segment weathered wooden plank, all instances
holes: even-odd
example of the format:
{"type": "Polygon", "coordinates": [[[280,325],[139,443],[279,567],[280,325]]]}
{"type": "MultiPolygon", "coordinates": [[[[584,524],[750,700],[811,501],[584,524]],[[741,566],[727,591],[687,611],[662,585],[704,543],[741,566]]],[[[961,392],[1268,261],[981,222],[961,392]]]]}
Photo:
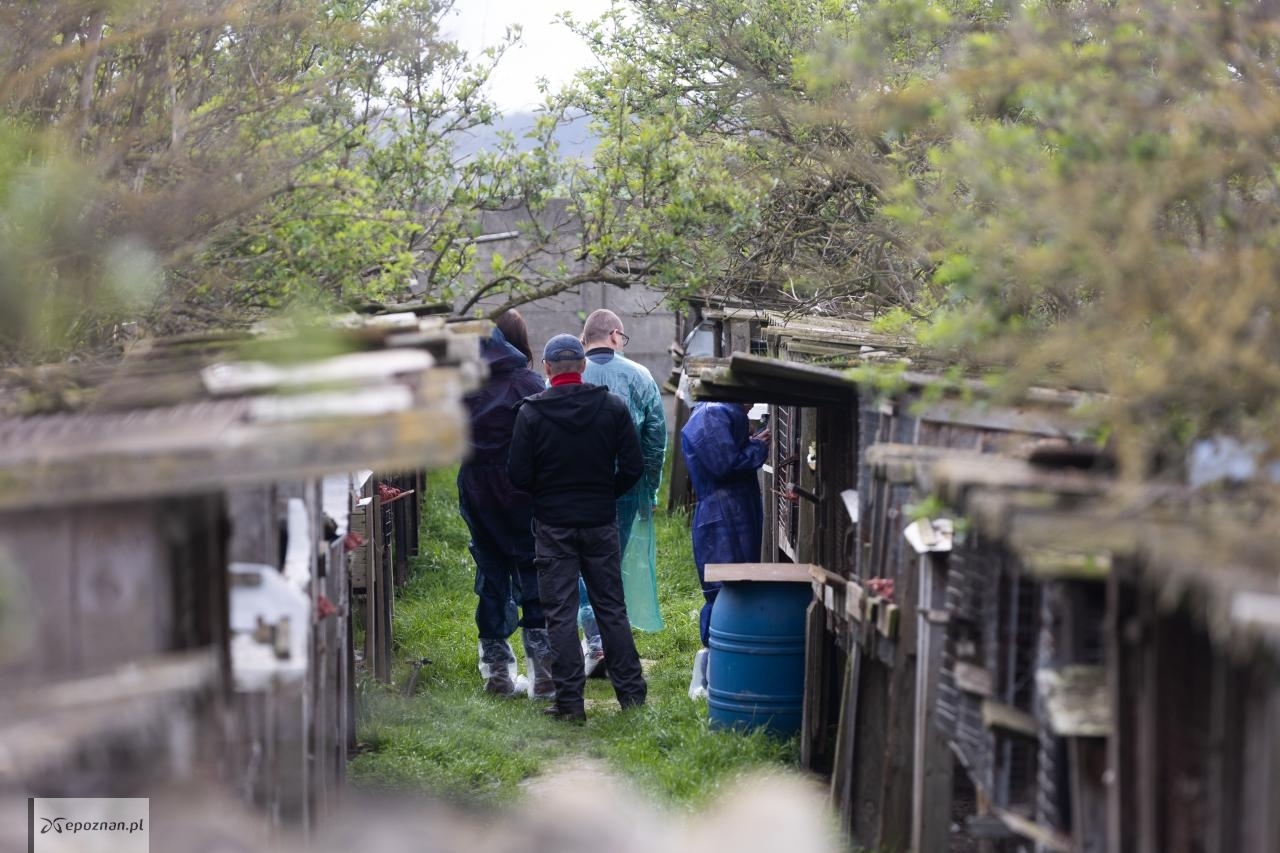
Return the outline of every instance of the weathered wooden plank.
{"type": "Polygon", "coordinates": [[[802,362],[749,354],[738,350],[730,356],[728,369],[737,378],[756,377],[777,380],[808,386],[819,386],[846,395],[851,399],[857,392],[856,386],[844,372],[802,362]]]}
{"type": "Polygon", "coordinates": [[[273,565],[278,565],[280,560],[280,539],[277,508],[275,502],[275,485],[267,483],[233,487],[227,491],[227,504],[231,527],[229,543],[229,561],[273,565]]]}
{"type": "Polygon", "coordinates": [[[725,368],[713,368],[702,371],[698,378],[689,383],[694,400],[711,400],[748,403],[767,402],[772,404],[810,407],[822,405],[847,405],[856,393],[856,387],[850,384],[847,391],[830,389],[823,385],[806,386],[780,379],[737,375],[725,368]]]}
{"type": "Polygon", "coordinates": [[[730,318],[726,317],[723,323],[724,327],[727,346],[730,352],[739,353],[749,352],[751,348],[752,328],[753,323],[758,325],[758,321],[750,318],[736,317],[730,318]]]}
{"type": "Polygon", "coordinates": [[[988,728],[997,728],[1034,738],[1038,737],[1038,724],[1033,716],[1010,705],[990,699],[985,699],[982,704],[982,716],[984,725],[988,728]]]}
{"type": "Polygon", "coordinates": [[[1235,708],[1229,703],[1224,710],[1234,710],[1243,717],[1243,724],[1232,732],[1228,742],[1234,752],[1223,771],[1234,776],[1233,785],[1222,794],[1227,805],[1234,806],[1234,819],[1224,828],[1232,835],[1224,840],[1223,851],[1280,850],[1280,676],[1273,662],[1254,661],[1240,676],[1236,695],[1225,698],[1238,700],[1235,708]]]}
{"type": "Polygon", "coordinates": [[[173,578],[155,504],[132,503],[67,510],[73,514],[73,548],[71,559],[76,573],[74,595],[77,622],[80,665],[89,668],[119,664],[169,650],[174,621],[172,605],[173,578]]]}
{"type": "Polygon", "coordinates": [[[866,594],[863,587],[855,581],[848,581],[845,588],[845,607],[847,619],[855,623],[861,623],[865,617],[866,594]]]}
{"type": "Polygon", "coordinates": [[[953,759],[946,738],[937,723],[938,694],[945,638],[945,627],[930,620],[927,615],[946,602],[946,557],[922,555],[919,561],[920,576],[917,642],[918,646],[915,721],[915,752],[912,805],[911,849],[917,851],[945,850],[950,838],[953,759]]]}
{"type": "Polygon", "coordinates": [[[850,731],[854,733],[853,795],[850,799],[852,812],[848,828],[854,841],[861,846],[874,848],[879,845],[884,793],[883,783],[887,760],[887,726],[891,709],[888,697],[892,669],[872,657],[872,649],[866,649],[860,662],[857,686],[856,718],[849,719],[850,731]]]}
{"type": "Polygon", "coordinates": [[[372,497],[363,497],[353,503],[348,518],[350,532],[356,535],[363,544],[355,545],[349,552],[347,557],[350,582],[354,589],[364,591],[368,589],[373,545],[370,520],[372,512],[371,505],[372,497]]]}
{"type": "Polygon", "coordinates": [[[805,672],[802,714],[801,765],[807,769],[816,770],[826,751],[825,744],[827,727],[824,677],[827,642],[824,613],[820,602],[816,600],[810,602],[806,610],[805,672]]]}
{"type": "Polygon", "coordinates": [[[1111,781],[1106,790],[1107,807],[1106,850],[1115,851],[1136,849],[1135,828],[1137,821],[1136,787],[1137,783],[1136,757],[1137,749],[1133,720],[1138,711],[1134,697],[1141,681],[1141,671],[1136,671],[1131,644],[1137,634],[1132,589],[1114,573],[1107,580],[1107,613],[1105,623],[1105,658],[1109,663],[1107,673],[1114,731],[1106,741],[1106,759],[1111,781]]]}
{"type": "Polygon", "coordinates": [[[89,434],[55,445],[0,453],[0,510],[63,505],[72,493],[84,503],[195,494],[229,486],[319,476],[365,464],[393,470],[418,465],[437,467],[454,463],[465,453],[466,417],[456,396],[451,404],[445,398],[407,411],[363,417],[355,411],[352,417],[265,424],[242,423],[234,406],[219,415],[216,410],[180,423],[141,423],[131,433],[96,436],[89,434]],[[32,463],[32,454],[39,454],[39,464],[32,463]]]}
{"type": "Polygon", "coordinates": [[[1100,512],[1075,512],[1043,511],[1006,504],[1002,510],[1006,516],[1009,543],[1018,553],[1044,551],[1047,565],[1055,554],[1066,555],[1079,554],[1086,563],[1091,557],[1095,566],[1086,566],[1085,579],[1103,579],[1110,571],[1111,565],[1118,556],[1133,554],[1142,538],[1142,524],[1100,512]]]}
{"type": "Polygon", "coordinates": [[[777,545],[779,552],[794,561],[796,560],[796,551],[789,539],[785,528],[779,525],[776,532],[777,541],[777,545]]]}
{"type": "Polygon", "coordinates": [[[947,500],[959,505],[966,490],[981,487],[1018,490],[1034,490],[1056,495],[1094,496],[1104,494],[1111,485],[1111,480],[1093,474],[1074,471],[1045,470],[1021,460],[993,454],[976,455],[971,452],[963,452],[937,459],[928,469],[920,484],[923,488],[935,490],[947,500]]]}
{"type": "Polygon", "coordinates": [[[853,643],[847,656],[842,685],[834,763],[831,774],[830,793],[832,807],[840,817],[840,825],[847,830],[852,830],[855,817],[856,752],[858,724],[859,687],[861,679],[862,650],[859,645],[853,643]]]}
{"type": "Polygon", "coordinates": [[[210,648],[152,655],[89,674],[63,679],[0,694],[0,720],[67,710],[76,710],[114,703],[153,699],[189,693],[215,687],[218,682],[219,660],[217,651],[210,648]]]}
{"type": "Polygon", "coordinates": [[[1067,747],[1072,809],[1071,819],[1073,850],[1079,853],[1105,853],[1107,849],[1107,743],[1099,738],[1072,738],[1067,741],[1067,747]]]}
{"type": "Polygon", "coordinates": [[[881,441],[868,447],[864,455],[865,462],[872,470],[875,476],[893,483],[914,483],[918,473],[923,473],[939,459],[990,456],[974,451],[934,445],[903,444],[881,441]]]}
{"type": "Polygon", "coordinates": [[[707,581],[753,581],[776,582],[796,582],[809,583],[811,576],[811,572],[818,567],[805,563],[745,563],[723,564],[718,563],[705,565],[705,577],[707,581]]]}
{"type": "Polygon", "coordinates": [[[1054,548],[1021,547],[1017,550],[1024,566],[1036,577],[1063,580],[1071,579],[1090,580],[1101,580],[1110,572],[1112,561],[1110,553],[1103,551],[1078,551],[1054,548]]]}
{"type": "Polygon", "coordinates": [[[819,565],[810,564],[808,567],[810,577],[814,580],[822,584],[838,588],[844,590],[848,582],[846,578],[819,565]]]}
{"type": "Polygon", "coordinates": [[[1135,760],[1133,779],[1136,814],[1129,818],[1120,815],[1120,820],[1133,820],[1136,849],[1139,853],[1165,853],[1167,848],[1163,841],[1160,796],[1162,775],[1165,770],[1160,742],[1161,713],[1159,668],[1163,663],[1160,652],[1160,621],[1156,618],[1151,596],[1139,593],[1140,621],[1145,634],[1133,652],[1138,659],[1135,719],[1132,734],[1136,741],[1135,760]]]}
{"type": "Polygon", "coordinates": [[[1051,728],[1056,735],[1067,737],[1105,737],[1112,733],[1111,698],[1107,683],[1106,667],[1076,664],[1054,669],[1039,669],[1036,674],[1037,686],[1051,728]]]}
{"type": "MultiPolygon", "coordinates": [[[[883,797],[875,846],[892,849],[906,848],[911,842],[913,775],[916,750],[921,747],[915,740],[915,724],[917,660],[917,610],[919,598],[918,556],[900,534],[900,520],[906,505],[918,499],[916,490],[903,486],[889,486],[882,507],[883,525],[878,535],[883,537],[884,549],[880,575],[895,581],[894,600],[881,600],[876,607],[877,614],[876,637],[895,641],[891,646],[892,664],[887,691],[888,707],[885,730],[885,753],[882,777],[883,797]]],[[[915,427],[908,419],[895,426],[900,435],[915,427]]]]}
{"type": "Polygon", "coordinates": [[[380,499],[375,493],[372,500],[371,554],[370,577],[377,577],[376,593],[371,595],[375,603],[374,618],[377,622],[378,628],[372,663],[372,668],[377,679],[387,684],[391,681],[392,667],[391,655],[392,649],[392,628],[394,601],[394,578],[392,561],[387,553],[383,533],[383,512],[380,499]]]}
{"type": "Polygon", "coordinates": [[[994,680],[991,672],[983,667],[964,661],[957,661],[953,668],[953,677],[957,688],[963,691],[986,697],[992,696],[994,680]]]}
{"type": "Polygon", "coordinates": [[[0,696],[0,781],[14,785],[26,783],[34,775],[52,768],[66,767],[80,752],[105,750],[116,736],[137,741],[139,733],[153,733],[192,696],[217,690],[220,662],[217,650],[201,649],[193,651],[165,654],[131,661],[126,665],[87,676],[60,680],[49,684],[8,691],[0,696]]]}
{"type": "Polygon", "coordinates": [[[1011,831],[1034,842],[1038,848],[1059,853],[1073,853],[1076,849],[1070,839],[1050,828],[1042,826],[1027,818],[1005,809],[997,807],[992,811],[1011,831]]]}
{"type": "Polygon", "coordinates": [[[1033,435],[1085,438],[1092,422],[1075,416],[1069,411],[1057,406],[1005,406],[976,404],[955,400],[946,400],[924,406],[919,413],[921,420],[1033,435]]]}
{"type": "Polygon", "coordinates": [[[885,637],[892,639],[897,637],[900,621],[900,610],[899,606],[883,599],[876,607],[877,616],[876,623],[876,630],[885,637]]]}
{"type": "Polygon", "coordinates": [[[0,514],[0,582],[4,583],[6,596],[5,619],[12,619],[12,635],[6,635],[4,663],[0,667],[4,683],[11,687],[51,680],[77,671],[80,667],[79,619],[75,596],[77,569],[73,558],[72,513],[33,510],[0,514]]]}
{"type": "Polygon", "coordinates": [[[434,366],[435,361],[430,353],[416,349],[390,349],[385,350],[351,353],[292,365],[253,361],[213,363],[201,371],[201,378],[207,390],[213,395],[222,396],[319,385],[331,387],[337,384],[363,384],[378,381],[396,375],[425,372],[434,366]]]}
{"type": "Polygon", "coordinates": [[[811,407],[797,410],[800,426],[800,443],[801,457],[796,466],[797,475],[793,490],[807,498],[800,500],[798,508],[798,527],[796,539],[797,561],[803,563],[817,563],[818,542],[821,534],[818,528],[817,497],[819,489],[817,449],[817,411],[811,407]]]}

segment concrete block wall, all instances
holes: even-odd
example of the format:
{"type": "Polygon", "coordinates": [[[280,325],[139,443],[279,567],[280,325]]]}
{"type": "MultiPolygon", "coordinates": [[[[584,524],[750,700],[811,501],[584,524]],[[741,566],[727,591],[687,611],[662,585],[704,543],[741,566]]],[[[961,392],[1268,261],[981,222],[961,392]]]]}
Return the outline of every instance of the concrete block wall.
{"type": "MultiPolygon", "coordinates": [[[[542,347],[549,338],[561,333],[580,335],[586,318],[595,309],[606,308],[618,313],[631,340],[625,351],[626,357],[647,367],[661,386],[673,369],[669,348],[676,335],[675,313],[662,304],[662,293],[649,288],[633,287],[625,289],[605,284],[595,283],[582,286],[578,292],[562,294],[527,304],[518,309],[526,320],[536,361],[542,347]]],[[[479,305],[482,311],[499,304],[499,299],[479,305]]]]}

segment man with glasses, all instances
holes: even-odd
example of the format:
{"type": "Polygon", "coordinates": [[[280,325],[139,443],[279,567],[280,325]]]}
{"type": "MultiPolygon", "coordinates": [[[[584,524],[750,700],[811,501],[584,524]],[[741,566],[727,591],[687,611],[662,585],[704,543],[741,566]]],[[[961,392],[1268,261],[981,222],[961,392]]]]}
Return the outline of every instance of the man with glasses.
{"type": "MultiPolygon", "coordinates": [[[[591,313],[586,320],[581,337],[587,360],[583,381],[605,386],[625,402],[636,429],[644,462],[644,474],[636,485],[617,500],[617,517],[628,612],[632,625],[643,630],[656,631],[663,627],[657,601],[656,580],[656,539],[652,518],[663,469],[667,438],[666,418],[658,385],[647,368],[626,358],[622,351],[630,341],[619,316],[606,308],[591,313]]],[[[585,656],[588,675],[604,675],[603,654],[592,608],[583,588],[579,620],[585,636],[585,656]]]]}

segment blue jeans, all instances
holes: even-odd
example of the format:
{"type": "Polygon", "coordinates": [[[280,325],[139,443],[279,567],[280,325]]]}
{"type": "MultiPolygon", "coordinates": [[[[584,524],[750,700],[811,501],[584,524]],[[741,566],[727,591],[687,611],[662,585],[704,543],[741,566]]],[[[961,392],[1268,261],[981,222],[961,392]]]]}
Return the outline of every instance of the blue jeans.
{"type": "Polygon", "coordinates": [[[512,518],[510,514],[489,512],[472,505],[464,496],[460,496],[459,510],[471,533],[470,550],[476,565],[475,588],[478,599],[475,614],[478,636],[482,639],[507,639],[519,628],[545,628],[545,617],[539,593],[536,569],[534,565],[534,541],[529,518],[521,526],[519,518],[512,518]]]}

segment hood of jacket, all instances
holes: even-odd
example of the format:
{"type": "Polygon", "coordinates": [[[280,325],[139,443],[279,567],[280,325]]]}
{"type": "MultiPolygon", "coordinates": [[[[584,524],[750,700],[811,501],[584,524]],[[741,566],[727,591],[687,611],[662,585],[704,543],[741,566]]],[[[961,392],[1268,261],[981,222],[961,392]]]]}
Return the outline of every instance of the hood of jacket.
{"type": "Polygon", "coordinates": [[[500,330],[495,328],[489,337],[481,340],[480,345],[481,355],[488,367],[491,375],[506,373],[519,368],[528,367],[528,361],[523,354],[507,341],[500,330]]]}
{"type": "Polygon", "coordinates": [[[562,429],[571,433],[580,433],[593,427],[597,413],[603,405],[609,393],[605,386],[581,384],[553,387],[537,395],[525,399],[522,404],[532,406],[542,416],[562,429]]]}

